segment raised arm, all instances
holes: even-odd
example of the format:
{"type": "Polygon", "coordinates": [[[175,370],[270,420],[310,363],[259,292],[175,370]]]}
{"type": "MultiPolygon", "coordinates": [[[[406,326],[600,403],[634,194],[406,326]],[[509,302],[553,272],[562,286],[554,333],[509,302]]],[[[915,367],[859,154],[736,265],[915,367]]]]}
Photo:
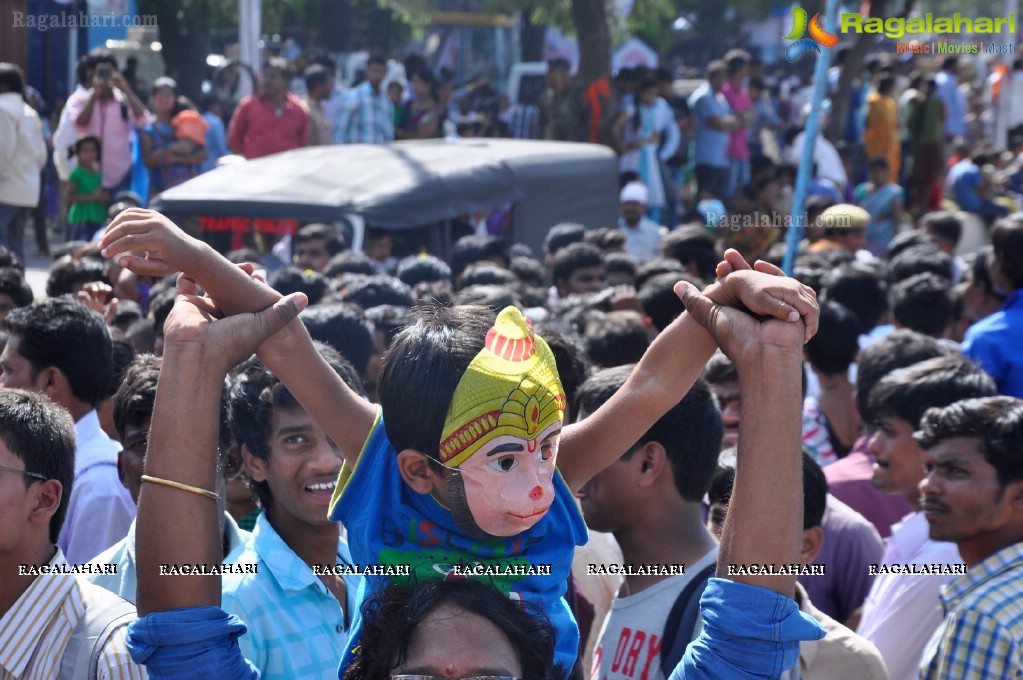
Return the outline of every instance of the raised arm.
{"type": "Polygon", "coordinates": [[[160,565],[219,565],[223,558],[215,490],[220,400],[225,376],[232,366],[249,356],[264,339],[295,317],[306,302],[304,296],[294,294],[258,314],[244,314],[213,322],[217,312],[208,298],[197,297],[195,283],[182,276],[178,283],[178,298],[166,323],[164,361],[159,378],[137,515],[138,611],[141,617],[152,612],[220,605],[221,585],[219,576],[161,576],[160,565]]]}
{"type": "MultiPolygon", "coordinates": [[[[621,390],[585,421],[565,427],[559,449],[558,467],[570,488],[576,491],[596,474],[614,462],[670,408],[681,400],[700,374],[717,345],[701,324],[695,322],[691,315],[684,313],[663,331],[650,346],[621,390]]],[[[730,249],[717,270],[721,281],[707,289],[706,295],[719,304],[749,308],[758,314],[784,320],[792,326],[802,318],[808,327],[806,337],[812,336],[816,329],[816,305],[813,293],[793,279],[784,277],[776,267],[758,262],[754,272],[736,251],[730,249]]]]}
{"type": "MultiPolygon", "coordinates": [[[[226,314],[258,312],[276,303],[282,296],[268,286],[251,278],[247,272],[230,263],[208,245],[188,236],[163,215],[149,210],[131,209],[120,214],[106,231],[100,245],[105,257],[115,258],[126,268],[140,275],[157,276],[183,271],[202,286],[226,314]],[[130,254],[144,250],[146,257],[130,254]]],[[[375,408],[347,387],[316,351],[302,322],[296,319],[260,348],[259,355],[268,368],[283,381],[302,405],[341,448],[349,466],[354,465],[376,417],[375,408]]]]}

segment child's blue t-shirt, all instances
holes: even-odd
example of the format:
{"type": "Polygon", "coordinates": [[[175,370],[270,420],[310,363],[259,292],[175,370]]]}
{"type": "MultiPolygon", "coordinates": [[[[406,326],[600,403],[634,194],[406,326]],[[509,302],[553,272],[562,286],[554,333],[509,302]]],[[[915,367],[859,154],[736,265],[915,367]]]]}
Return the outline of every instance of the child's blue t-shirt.
{"type": "MultiPolygon", "coordinates": [[[[547,514],[529,530],[511,537],[476,540],[462,535],[449,510],[427,495],[419,494],[406,485],[399,472],[396,450],[387,437],[382,418],[378,416],[354,470],[344,467],[339,477],[336,494],[330,510],[330,520],[343,522],[353,562],[360,565],[394,565],[396,571],[408,564],[410,576],[366,576],[359,593],[358,605],[391,581],[401,584],[444,578],[455,565],[497,568],[512,575],[472,575],[511,597],[529,602],[545,612],[555,628],[555,662],[570,672],[578,654],[579,630],[567,602],[563,599],[571,569],[574,547],[587,543],[587,531],[573,494],[559,473],[554,476],[555,500],[547,514]],[[551,567],[549,575],[528,572],[531,566],[551,567]]],[[[359,644],[362,624],[358,609],[339,671],[339,678],[354,658],[353,651],[359,644]]]]}

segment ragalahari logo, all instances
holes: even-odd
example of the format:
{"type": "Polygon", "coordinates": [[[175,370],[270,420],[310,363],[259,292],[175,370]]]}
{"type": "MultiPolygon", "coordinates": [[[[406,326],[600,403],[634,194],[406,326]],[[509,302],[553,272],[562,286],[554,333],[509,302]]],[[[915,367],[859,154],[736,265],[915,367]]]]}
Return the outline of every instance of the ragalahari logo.
{"type": "Polygon", "coordinates": [[[821,47],[829,48],[834,46],[838,41],[838,36],[825,30],[820,24],[820,14],[815,14],[808,23],[807,18],[807,12],[799,6],[792,6],[792,31],[783,39],[795,41],[786,49],[786,55],[789,62],[793,62],[803,54],[812,50],[821,53],[821,47]],[[810,37],[802,37],[808,29],[810,37]]]}

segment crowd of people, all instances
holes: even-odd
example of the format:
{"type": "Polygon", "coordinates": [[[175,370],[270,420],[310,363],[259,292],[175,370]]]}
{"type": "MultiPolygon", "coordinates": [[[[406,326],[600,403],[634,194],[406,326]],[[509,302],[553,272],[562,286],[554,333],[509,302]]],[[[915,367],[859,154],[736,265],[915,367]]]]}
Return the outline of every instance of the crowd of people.
{"type": "MultiPolygon", "coordinates": [[[[20,235],[37,196],[47,145],[18,68],[0,64],[0,115],[19,121],[14,137],[0,134],[0,158],[17,158],[0,177],[0,215],[9,236],[0,253],[0,668],[12,677],[297,678],[892,678],[1000,678],[1023,674],[1023,343],[1023,216],[1014,206],[1020,136],[1000,149],[954,58],[938,64],[870,60],[854,85],[844,145],[817,139],[805,231],[791,278],[781,273],[786,216],[801,146],[806,86],[791,77],[772,78],[743,51],[706,65],[706,82],[685,98],[676,95],[670,71],[628,71],[582,88],[564,61],[551,62],[546,89],[536,103],[484,105],[483,83],[459,93],[414,55],[404,62],[408,82],[386,82],[387,61],[370,57],[362,83],[340,94],[329,63],[304,68],[305,98],[291,93],[292,65],[275,56],[263,67],[259,91],[229,112],[214,96],[194,110],[169,77],[154,81],[144,102],[108,54],[89,55],[51,138],[69,209],[67,242],[55,247],[44,295],[26,284],[20,235]],[[315,143],[376,143],[449,135],[498,134],[608,144],[621,153],[620,211],[599,228],[551,224],[541,253],[488,232],[460,237],[445,259],[426,252],[397,257],[391,231],[370,229],[363,251],[353,250],[332,224],[302,224],[286,243],[283,266],[268,271],[266,255],[246,248],[221,255],[127,192],[140,162],[152,196],[214,166],[228,151],[252,158],[315,143]]],[[[1012,73],[1000,72],[1000,94],[1009,97],[1012,73]]]]}

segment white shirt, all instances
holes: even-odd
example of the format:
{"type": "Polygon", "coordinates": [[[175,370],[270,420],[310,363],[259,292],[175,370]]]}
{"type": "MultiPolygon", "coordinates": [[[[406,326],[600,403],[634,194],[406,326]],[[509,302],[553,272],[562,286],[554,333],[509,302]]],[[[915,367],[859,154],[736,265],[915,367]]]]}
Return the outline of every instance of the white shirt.
{"type": "MultiPolygon", "coordinates": [[[[891,680],[916,680],[924,648],[944,617],[940,596],[941,587],[953,579],[955,575],[922,575],[878,574],[874,580],[865,602],[862,616],[857,632],[875,645],[881,652],[889,671],[891,680]]],[[[882,564],[962,564],[956,543],[929,540],[928,522],[922,512],[915,512],[894,525],[891,536],[887,540],[882,564]]]]}
{"type": "Polygon", "coordinates": [[[40,188],[40,173],[46,161],[46,148],[38,115],[32,107],[24,102],[20,93],[0,93],[0,203],[20,207],[32,207],[38,203],[40,188]]]}
{"type": "Polygon", "coordinates": [[[121,446],[102,431],[96,410],[91,410],[76,423],[75,476],[66,518],[58,542],[71,565],[85,563],[126,536],[135,516],[135,505],[128,491],[120,482],[117,469],[117,456],[121,446]]]}
{"type": "Polygon", "coordinates": [[[629,226],[621,216],[618,221],[618,231],[624,234],[626,239],[625,248],[626,252],[641,263],[656,257],[658,253],[658,247],[663,238],[662,229],[660,225],[644,215],[635,226],[629,226]]]}
{"type": "MultiPolygon", "coordinates": [[[[819,134],[813,151],[813,161],[817,166],[816,178],[830,182],[842,194],[847,183],[847,175],[840,156],[831,142],[819,134]]],[[[788,162],[798,165],[802,160],[802,153],[805,136],[805,132],[801,132],[794,140],[788,156],[788,162]]]]}

